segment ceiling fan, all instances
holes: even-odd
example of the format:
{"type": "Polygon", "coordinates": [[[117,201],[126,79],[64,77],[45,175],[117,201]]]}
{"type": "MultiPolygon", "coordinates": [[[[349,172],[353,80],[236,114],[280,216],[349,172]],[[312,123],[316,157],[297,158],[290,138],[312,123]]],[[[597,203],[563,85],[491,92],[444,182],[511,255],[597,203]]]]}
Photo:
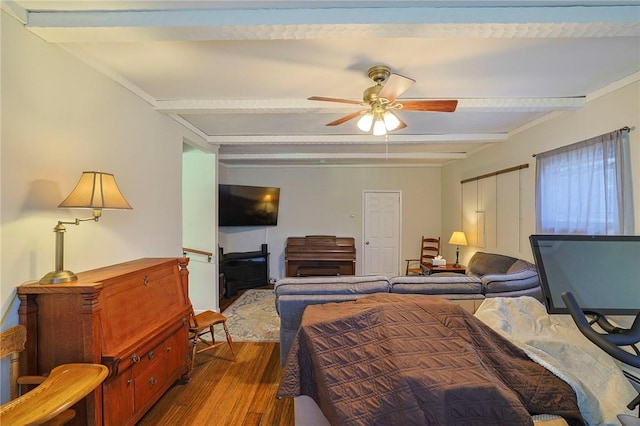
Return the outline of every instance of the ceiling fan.
{"type": "Polygon", "coordinates": [[[369,108],[349,114],[325,125],[328,126],[336,126],[344,123],[359,116],[358,127],[365,132],[369,132],[373,128],[373,135],[385,135],[389,131],[407,127],[406,123],[397,115],[396,110],[436,112],[454,112],[457,106],[458,100],[398,100],[397,98],[416,82],[415,80],[391,72],[389,67],[382,65],[375,65],[368,70],[368,75],[376,84],[366,89],[363,93],[363,101],[315,96],[308,98],[309,100],[335,102],[361,105],[369,108]]]}

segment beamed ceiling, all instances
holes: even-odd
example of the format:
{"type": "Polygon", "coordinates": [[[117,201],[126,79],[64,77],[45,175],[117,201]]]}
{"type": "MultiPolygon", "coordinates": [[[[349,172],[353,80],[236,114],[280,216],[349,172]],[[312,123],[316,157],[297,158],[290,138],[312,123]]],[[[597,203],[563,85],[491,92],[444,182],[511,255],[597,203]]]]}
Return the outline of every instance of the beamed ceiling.
{"type": "Polygon", "coordinates": [[[583,108],[596,98],[640,79],[640,1],[241,1],[3,1],[3,9],[22,21],[27,29],[48,42],[55,43],[141,97],[152,106],[200,136],[192,142],[206,150],[219,149],[220,161],[228,165],[249,164],[253,165],[362,164],[441,165],[464,157],[490,144],[506,143],[511,136],[549,117],[583,108]],[[458,99],[457,109],[453,113],[397,110],[406,127],[382,137],[364,133],[356,127],[357,117],[332,127],[325,124],[369,108],[353,103],[310,101],[309,96],[320,96],[362,102],[363,91],[373,84],[366,72],[373,65],[387,65],[391,71],[416,81],[397,98],[401,100],[458,99]]]}

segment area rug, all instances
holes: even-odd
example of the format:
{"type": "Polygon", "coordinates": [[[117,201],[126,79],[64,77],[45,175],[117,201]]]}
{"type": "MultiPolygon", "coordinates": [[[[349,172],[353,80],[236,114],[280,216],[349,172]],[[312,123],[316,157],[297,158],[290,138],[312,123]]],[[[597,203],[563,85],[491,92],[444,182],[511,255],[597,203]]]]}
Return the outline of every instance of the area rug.
{"type": "MultiPolygon", "coordinates": [[[[231,335],[234,342],[279,342],[279,318],[275,309],[275,296],[273,290],[259,289],[248,289],[222,313],[227,317],[227,324],[231,335]]],[[[224,341],[225,337],[222,327],[215,327],[215,337],[217,341],[224,341]]]]}

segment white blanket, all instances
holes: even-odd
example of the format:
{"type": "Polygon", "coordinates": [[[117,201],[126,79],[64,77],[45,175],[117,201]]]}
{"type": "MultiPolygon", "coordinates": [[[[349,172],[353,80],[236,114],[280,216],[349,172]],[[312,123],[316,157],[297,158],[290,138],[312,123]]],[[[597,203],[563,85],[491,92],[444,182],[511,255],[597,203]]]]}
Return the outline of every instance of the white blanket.
{"type": "Polygon", "coordinates": [[[475,316],[522,349],[534,361],[545,367],[570,385],[576,393],[579,408],[586,422],[590,425],[619,425],[617,414],[634,414],[625,407],[638,394],[622,374],[619,363],[583,336],[577,328],[569,315],[549,315],[543,304],[531,297],[524,296],[515,298],[489,298],[484,301],[475,314],[475,316]]]}

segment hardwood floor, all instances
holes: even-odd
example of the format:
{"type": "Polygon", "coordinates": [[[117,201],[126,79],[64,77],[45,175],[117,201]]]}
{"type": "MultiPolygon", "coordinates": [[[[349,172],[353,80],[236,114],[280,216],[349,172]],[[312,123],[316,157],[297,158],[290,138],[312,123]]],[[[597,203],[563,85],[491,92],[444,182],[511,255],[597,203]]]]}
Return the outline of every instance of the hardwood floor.
{"type": "MultiPolygon", "coordinates": [[[[275,397],[282,372],[279,360],[279,343],[233,342],[236,358],[235,363],[227,345],[223,345],[215,349],[197,354],[191,380],[188,384],[175,383],[141,420],[137,426],[181,425],[250,426],[294,426],[293,398],[279,400],[275,397]]],[[[236,298],[221,300],[221,308],[223,312],[241,293],[236,298]]]]}
{"type": "Polygon", "coordinates": [[[187,384],[176,383],[139,422],[137,426],[178,425],[193,425],[264,426],[271,425],[294,426],[293,398],[286,398],[279,400],[275,398],[282,370],[279,361],[279,343],[233,342],[237,359],[234,363],[229,349],[226,345],[197,354],[191,382],[187,384]]]}

